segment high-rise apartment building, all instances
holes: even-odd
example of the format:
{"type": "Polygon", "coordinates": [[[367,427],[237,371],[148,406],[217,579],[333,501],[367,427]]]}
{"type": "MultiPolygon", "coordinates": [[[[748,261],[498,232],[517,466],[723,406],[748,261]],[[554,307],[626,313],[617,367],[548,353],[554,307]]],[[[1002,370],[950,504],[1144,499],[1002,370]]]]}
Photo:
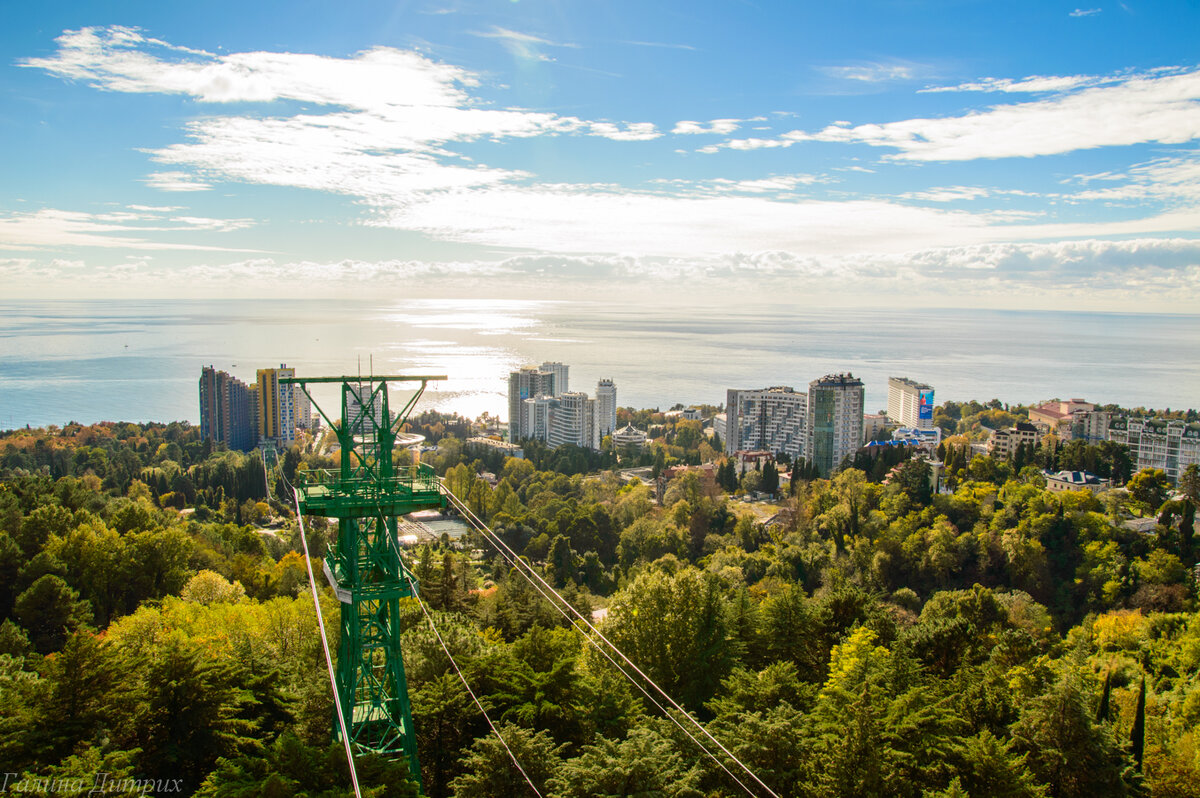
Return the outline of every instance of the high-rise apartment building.
{"type": "Polygon", "coordinates": [[[285,445],[294,444],[296,429],[300,416],[296,396],[299,387],[289,384],[280,384],[279,379],[295,377],[294,369],[282,364],[279,368],[257,369],[258,432],[260,439],[271,439],[285,445]]]}
{"type": "Polygon", "coordinates": [[[616,430],[617,408],[617,396],[615,384],[611,379],[602,379],[597,383],[595,402],[595,433],[592,448],[599,449],[604,437],[611,435],[616,430]]]}
{"type": "Polygon", "coordinates": [[[569,386],[569,366],[559,362],[543,362],[540,367],[540,371],[554,373],[554,378],[553,389],[551,395],[558,396],[569,391],[569,386]]]}
{"type": "Polygon", "coordinates": [[[844,458],[852,454],[861,446],[863,438],[864,388],[862,381],[849,373],[827,375],[810,383],[808,392],[805,455],[822,476],[830,477],[839,469],[844,458]]]}
{"type": "Polygon", "coordinates": [[[344,420],[349,428],[357,434],[373,434],[374,430],[383,427],[384,421],[383,414],[384,410],[382,393],[386,388],[386,384],[380,384],[379,390],[373,390],[371,383],[359,383],[349,385],[350,390],[346,394],[346,416],[344,420]]]}
{"type": "Polygon", "coordinates": [[[548,443],[553,447],[571,444],[585,448],[594,448],[595,436],[595,401],[582,392],[565,392],[554,398],[549,411],[548,443]]]}
{"type": "Polygon", "coordinates": [[[923,430],[933,429],[934,389],[929,385],[913,381],[906,377],[890,377],[888,381],[888,404],[887,409],[889,420],[902,427],[923,430]]]}
{"type": "MultiPolygon", "coordinates": [[[[551,409],[556,401],[554,397],[544,394],[526,399],[522,402],[519,416],[521,435],[515,440],[534,439],[548,442],[551,422],[550,417],[551,409]]],[[[510,420],[510,431],[513,424],[510,420]]]]}
{"type": "Polygon", "coordinates": [[[726,453],[732,454],[738,451],[765,451],[788,454],[791,458],[805,456],[805,434],[808,396],[787,386],[777,386],[756,390],[728,389],[727,394],[724,441],[726,453]]]}
{"type": "Polygon", "coordinates": [[[254,447],[257,441],[256,431],[254,426],[250,392],[246,384],[227,373],[209,366],[203,368],[199,384],[201,438],[224,444],[230,449],[246,451],[254,447]]]}
{"type": "MultiPolygon", "coordinates": [[[[525,423],[524,401],[540,396],[552,397],[561,392],[556,384],[560,374],[556,371],[533,366],[526,366],[510,374],[509,381],[509,440],[514,443],[526,438],[535,437],[525,423]]],[[[562,367],[561,378],[565,381],[567,367],[557,364],[562,367]]]]}

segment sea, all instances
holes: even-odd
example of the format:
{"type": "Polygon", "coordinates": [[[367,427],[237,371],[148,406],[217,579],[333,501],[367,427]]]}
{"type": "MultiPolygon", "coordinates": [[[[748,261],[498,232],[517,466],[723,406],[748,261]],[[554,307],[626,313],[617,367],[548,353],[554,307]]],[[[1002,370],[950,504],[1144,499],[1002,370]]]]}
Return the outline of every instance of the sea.
{"type": "MultiPolygon", "coordinates": [[[[933,385],[936,401],[977,399],[1024,404],[1058,397],[1161,409],[1200,407],[1200,315],[965,309],[815,309],[784,305],[695,306],[681,303],[502,300],[449,298],[392,300],[202,300],[0,301],[0,429],[80,422],[198,420],[198,381],[202,366],[212,365],[250,383],[257,369],[287,364],[301,376],[414,374],[444,377],[430,383],[418,406],[476,417],[484,413],[507,420],[507,375],[522,365],[556,360],[569,365],[569,388],[593,394],[600,377],[615,380],[619,406],[667,409],[676,404],[723,403],[728,389],[788,385],[800,390],[824,374],[849,372],[865,381],[868,412],[886,408],[888,376],[905,376],[933,385]]],[[[333,389],[316,393],[319,405],[337,408],[333,389]]]]}

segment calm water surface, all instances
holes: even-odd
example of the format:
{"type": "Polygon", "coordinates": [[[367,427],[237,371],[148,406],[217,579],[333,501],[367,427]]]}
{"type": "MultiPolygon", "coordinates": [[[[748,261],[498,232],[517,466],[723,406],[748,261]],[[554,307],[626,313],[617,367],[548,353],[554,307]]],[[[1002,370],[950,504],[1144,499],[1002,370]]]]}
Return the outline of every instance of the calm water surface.
{"type": "MultiPolygon", "coordinates": [[[[181,300],[105,302],[0,302],[0,428],[106,420],[198,420],[197,380],[202,365],[212,364],[250,382],[256,369],[286,363],[304,376],[363,372],[445,374],[447,379],[432,386],[422,405],[475,416],[483,412],[506,416],[506,374],[522,364],[556,359],[571,365],[570,388],[593,394],[599,377],[614,378],[622,406],[667,408],[675,403],[723,403],[726,389],[787,385],[803,390],[809,381],[832,371],[850,371],[865,380],[869,410],[885,407],[888,375],[910,376],[933,384],[937,400],[974,398],[1026,402],[1056,397],[1163,408],[1200,407],[1200,316],[972,310],[803,310],[787,306],[746,308],[638,307],[596,303],[474,300],[411,300],[398,302],[181,300]]],[[[316,395],[333,405],[332,393],[316,395]]]]}

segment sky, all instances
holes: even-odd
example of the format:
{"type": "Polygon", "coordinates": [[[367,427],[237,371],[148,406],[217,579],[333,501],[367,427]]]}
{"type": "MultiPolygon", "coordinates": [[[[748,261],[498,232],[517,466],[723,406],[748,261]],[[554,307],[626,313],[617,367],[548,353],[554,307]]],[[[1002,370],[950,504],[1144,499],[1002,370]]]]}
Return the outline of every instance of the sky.
{"type": "Polygon", "coordinates": [[[9,298],[372,297],[610,298],[639,304],[775,301],[822,306],[911,305],[1196,313],[1200,297],[1200,3],[925,0],[815,2],[555,0],[174,3],[129,1],[9,4],[0,35],[0,291],[9,298]]]}

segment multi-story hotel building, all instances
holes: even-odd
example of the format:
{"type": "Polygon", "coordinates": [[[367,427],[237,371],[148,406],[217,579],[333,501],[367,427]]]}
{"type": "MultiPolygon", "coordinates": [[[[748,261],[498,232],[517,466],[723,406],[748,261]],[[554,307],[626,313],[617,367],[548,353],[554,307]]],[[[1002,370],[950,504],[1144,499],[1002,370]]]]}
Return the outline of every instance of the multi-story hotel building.
{"type": "Polygon", "coordinates": [[[1135,471],[1151,468],[1161,469],[1176,483],[1189,464],[1200,463],[1200,423],[1171,420],[1127,418],[1114,418],[1108,424],[1108,439],[1128,446],[1130,458],[1133,462],[1135,471]]]}
{"type": "Polygon", "coordinates": [[[934,390],[930,385],[917,382],[906,377],[890,377],[888,381],[888,400],[887,413],[891,422],[902,427],[923,430],[933,429],[934,390]]]}
{"type": "Polygon", "coordinates": [[[805,455],[822,476],[831,476],[839,469],[844,458],[853,453],[863,444],[864,387],[862,381],[849,373],[828,375],[810,383],[807,399],[807,415],[805,437],[805,455]]]}
{"type": "MultiPolygon", "coordinates": [[[[754,390],[728,389],[727,395],[723,441],[726,453],[731,454],[744,450],[767,451],[774,453],[785,453],[794,458],[805,455],[805,431],[808,396],[787,386],[776,386],[754,390]]],[[[861,437],[861,417],[858,425],[861,437]]]]}

